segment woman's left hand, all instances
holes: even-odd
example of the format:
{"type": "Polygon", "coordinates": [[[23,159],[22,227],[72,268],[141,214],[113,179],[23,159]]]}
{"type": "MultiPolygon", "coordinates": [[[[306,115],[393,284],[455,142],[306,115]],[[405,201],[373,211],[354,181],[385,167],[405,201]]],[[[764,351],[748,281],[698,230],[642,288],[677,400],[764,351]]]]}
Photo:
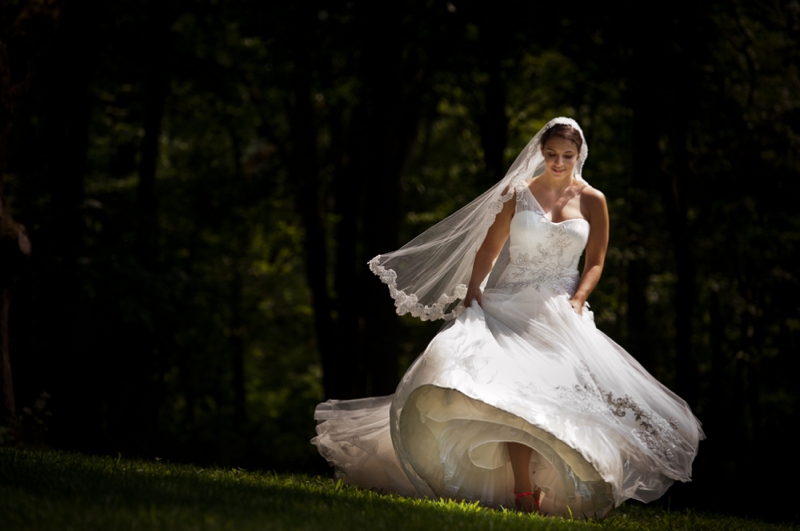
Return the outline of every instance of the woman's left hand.
{"type": "Polygon", "coordinates": [[[582,311],[584,306],[583,302],[573,298],[569,300],[569,303],[573,309],[578,315],[582,315],[582,311]]]}

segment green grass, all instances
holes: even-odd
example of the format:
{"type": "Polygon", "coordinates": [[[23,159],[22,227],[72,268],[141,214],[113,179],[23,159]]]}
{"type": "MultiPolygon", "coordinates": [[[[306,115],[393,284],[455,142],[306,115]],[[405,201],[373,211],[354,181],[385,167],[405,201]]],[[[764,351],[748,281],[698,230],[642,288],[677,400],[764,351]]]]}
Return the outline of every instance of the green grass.
{"type": "Polygon", "coordinates": [[[362,530],[555,530],[775,530],[792,528],[736,518],[690,512],[669,512],[641,507],[621,507],[603,522],[580,522],[486,509],[474,504],[409,499],[378,494],[319,477],[289,476],[224,469],[207,468],[146,461],[85,456],[60,452],[35,452],[0,447],[0,529],[20,531],[35,530],[136,530],[278,530],[349,531],[362,530]]]}

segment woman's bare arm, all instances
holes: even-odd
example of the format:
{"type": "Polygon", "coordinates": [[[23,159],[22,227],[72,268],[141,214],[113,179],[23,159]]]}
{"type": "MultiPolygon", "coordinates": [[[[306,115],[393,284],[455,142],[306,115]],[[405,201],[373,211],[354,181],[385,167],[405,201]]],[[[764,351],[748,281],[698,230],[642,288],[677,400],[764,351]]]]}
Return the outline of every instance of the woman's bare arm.
{"type": "Polygon", "coordinates": [[[472,273],[464,301],[465,306],[469,306],[472,300],[477,300],[478,304],[482,305],[482,294],[480,285],[491,270],[497,257],[502,249],[509,235],[511,220],[514,214],[516,203],[513,199],[505,202],[501,211],[496,217],[475,257],[472,273]]]}
{"type": "Polygon", "coordinates": [[[604,264],[609,238],[609,218],[605,196],[597,190],[592,189],[585,192],[582,198],[582,205],[586,218],[590,224],[590,233],[586,248],[584,268],[578,288],[569,302],[578,314],[582,314],[583,305],[600,280],[604,264]]]}

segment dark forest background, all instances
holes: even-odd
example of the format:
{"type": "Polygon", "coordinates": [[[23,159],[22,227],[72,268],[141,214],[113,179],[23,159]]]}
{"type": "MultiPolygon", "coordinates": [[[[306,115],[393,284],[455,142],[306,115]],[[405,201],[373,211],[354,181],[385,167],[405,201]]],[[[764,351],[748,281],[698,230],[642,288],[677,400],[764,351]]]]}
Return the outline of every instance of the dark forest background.
{"type": "Polygon", "coordinates": [[[2,0],[0,18],[0,333],[3,415],[0,442],[284,471],[327,473],[327,465],[308,442],[314,434],[313,409],[319,400],[391,394],[400,376],[441,325],[396,316],[387,288],[365,268],[368,258],[396,248],[493,184],[535,132],[555,115],[573,116],[585,130],[591,152],[583,175],[608,197],[612,234],[604,277],[590,300],[599,326],[691,405],[706,429],[691,484],[675,486],[662,503],[796,520],[791,479],[800,472],[790,431],[798,422],[799,286],[797,268],[800,221],[796,184],[800,175],[800,3],[782,0],[673,3],[642,5],[631,2],[469,2],[456,0],[263,2],[251,0],[2,0]]]}

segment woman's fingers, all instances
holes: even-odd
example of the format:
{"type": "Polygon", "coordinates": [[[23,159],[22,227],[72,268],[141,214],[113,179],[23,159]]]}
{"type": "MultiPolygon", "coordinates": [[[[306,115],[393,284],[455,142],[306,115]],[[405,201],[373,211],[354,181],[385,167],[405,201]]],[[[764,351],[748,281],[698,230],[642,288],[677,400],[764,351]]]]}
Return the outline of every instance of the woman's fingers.
{"type": "Polygon", "coordinates": [[[477,302],[479,306],[482,306],[482,293],[479,289],[475,291],[468,291],[465,297],[464,302],[465,307],[469,307],[473,301],[477,302]]]}

